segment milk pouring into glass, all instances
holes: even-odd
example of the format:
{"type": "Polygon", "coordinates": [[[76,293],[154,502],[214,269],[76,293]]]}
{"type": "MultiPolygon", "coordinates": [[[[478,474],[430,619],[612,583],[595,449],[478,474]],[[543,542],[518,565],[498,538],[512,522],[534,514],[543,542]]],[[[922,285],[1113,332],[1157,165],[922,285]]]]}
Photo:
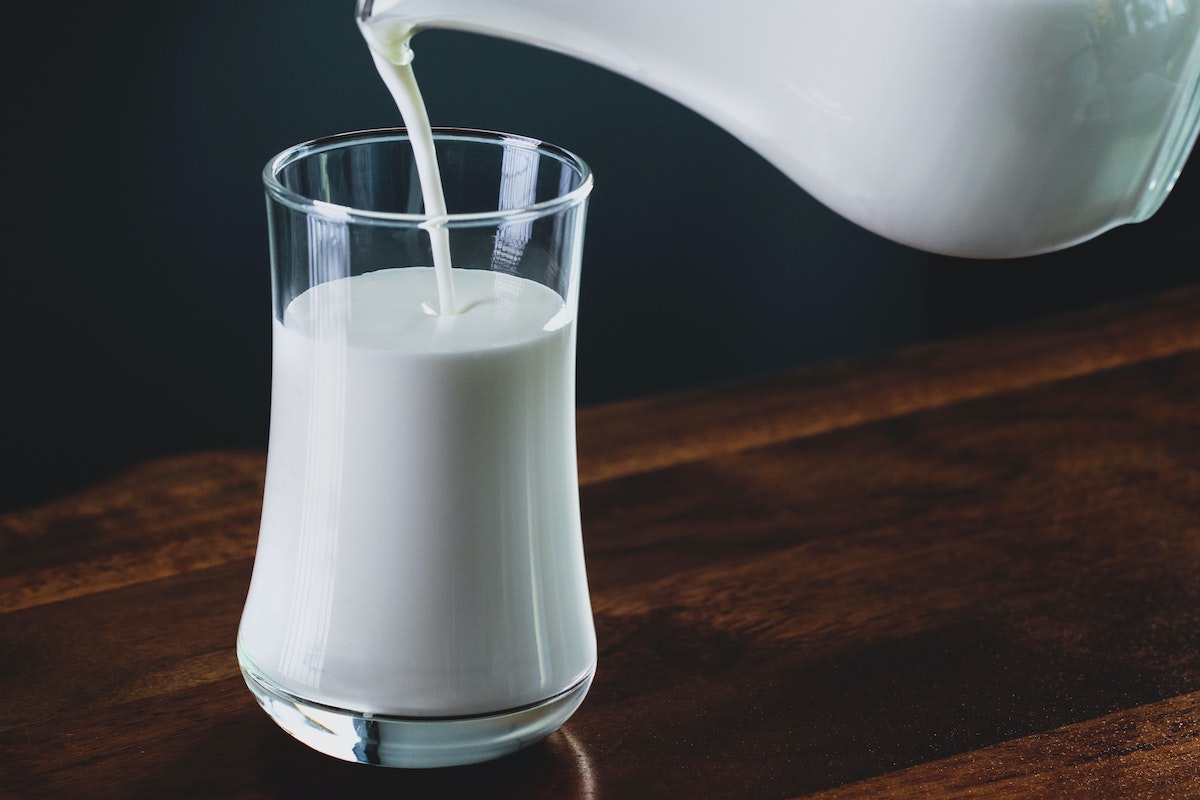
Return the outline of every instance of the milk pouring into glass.
{"type": "Polygon", "coordinates": [[[583,560],[574,432],[574,370],[578,272],[590,173],[579,159],[551,145],[505,134],[428,130],[402,38],[369,39],[382,76],[396,95],[410,132],[377,131],[331,137],[286,150],[266,168],[274,301],[271,429],[259,546],[239,634],[238,655],[248,686],[277,724],[313,748],[346,760],[405,767],[446,766],[490,759],[536,742],[558,728],[584,699],[595,667],[596,645],[583,560]],[[452,166],[440,176],[436,149],[452,166]]]}
{"type": "Polygon", "coordinates": [[[580,542],[573,425],[574,328],[583,210],[591,180],[585,166],[566,152],[518,137],[442,132],[436,147],[470,156],[448,186],[485,185],[492,205],[444,206],[434,145],[409,65],[408,38],[424,27],[456,28],[528,42],[584,58],[659,89],[727,128],[831,208],[879,234],[923,249],[978,258],[1018,256],[1061,248],[1153,213],[1169,191],[1194,142],[1200,110],[1200,13],[1191,0],[842,0],[781,4],[769,0],[587,3],[541,0],[361,0],[358,24],[412,136],[383,132],[332,137],[287,150],[267,168],[275,308],[271,440],[258,555],[239,637],[239,657],[250,688],[278,724],[314,748],[344,759],[400,766],[433,766],[491,759],[540,739],[562,724],[584,698],[595,666],[595,645],[580,542]],[[377,178],[408,170],[399,188],[377,178]]]}

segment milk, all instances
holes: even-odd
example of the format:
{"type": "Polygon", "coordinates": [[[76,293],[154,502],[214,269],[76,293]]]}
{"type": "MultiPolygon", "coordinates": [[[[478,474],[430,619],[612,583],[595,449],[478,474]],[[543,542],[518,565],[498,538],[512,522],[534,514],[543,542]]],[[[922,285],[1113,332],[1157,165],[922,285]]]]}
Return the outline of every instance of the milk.
{"type": "Polygon", "coordinates": [[[435,313],[437,282],[432,268],[387,269],[321,284],[298,296],[275,323],[269,455],[258,554],[240,633],[241,652],[262,674],[285,690],[315,702],[368,714],[453,716],[491,713],[546,699],[580,682],[594,666],[595,646],[580,536],[574,424],[574,318],[558,294],[530,280],[488,271],[455,269],[459,311],[454,317],[435,313]]]}
{"type": "Polygon", "coordinates": [[[596,3],[549,0],[376,0],[372,18],[381,29],[454,28],[515,39],[580,57],[660,90],[730,131],[827,206],[874,232],[923,249],[978,258],[1024,255],[1068,246],[1117,224],[1147,218],[1166,196],[1196,137],[1197,74],[1200,70],[1200,4],[1192,0],[660,0],[612,0],[596,3]]]}
{"type": "MultiPolygon", "coordinates": [[[[444,217],[447,212],[431,128],[424,102],[412,68],[413,55],[408,43],[411,32],[407,25],[360,25],[360,30],[369,47],[370,54],[381,78],[397,106],[409,135],[419,176],[426,217],[444,217]]],[[[439,314],[455,315],[458,309],[452,271],[452,263],[447,232],[443,227],[433,226],[427,228],[430,235],[438,289],[438,301],[434,307],[439,314]]]]}

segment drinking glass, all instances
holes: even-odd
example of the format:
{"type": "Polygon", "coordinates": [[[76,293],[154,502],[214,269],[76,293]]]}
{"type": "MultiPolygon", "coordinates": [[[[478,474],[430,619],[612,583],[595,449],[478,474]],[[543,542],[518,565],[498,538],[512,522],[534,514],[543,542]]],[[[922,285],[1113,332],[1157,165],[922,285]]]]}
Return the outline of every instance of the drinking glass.
{"type": "Polygon", "coordinates": [[[489,760],[538,741],[560,726],[582,702],[595,670],[596,646],[581,537],[575,442],[575,329],[585,217],[593,176],[585,163],[564,149],[529,138],[494,132],[434,129],[447,213],[426,216],[413,148],[405,130],[389,129],[335,135],[294,146],[271,160],[264,170],[271,250],[273,353],[270,440],[258,549],[236,644],[239,662],[250,691],[279,726],[317,751],[347,760],[404,768],[442,766],[489,760]],[[452,302],[439,285],[437,252],[449,253],[452,302]]]}

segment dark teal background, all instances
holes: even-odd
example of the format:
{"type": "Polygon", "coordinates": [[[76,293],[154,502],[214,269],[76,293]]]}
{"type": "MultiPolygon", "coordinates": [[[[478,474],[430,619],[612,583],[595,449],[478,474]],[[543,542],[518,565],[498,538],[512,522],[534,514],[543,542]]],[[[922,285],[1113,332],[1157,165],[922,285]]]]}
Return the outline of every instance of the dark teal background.
{"type": "MultiPolygon", "coordinates": [[[[260,174],[267,159],[291,144],[333,132],[400,124],[355,27],[352,0],[272,0],[150,4],[117,2],[18,5],[5,13],[4,299],[2,356],[5,472],[0,509],[27,507],[150,456],[211,448],[265,447],[269,404],[269,308],[266,224],[260,174]]],[[[596,176],[586,247],[579,339],[579,398],[582,405],[716,382],[986,329],[1198,281],[1196,173],[1187,171],[1159,215],[1063,253],[1015,261],[975,262],[932,256],[884,241],[829,212],[754,153],[702,118],[642,86],[565,57],[498,40],[430,31],[414,40],[417,73],[434,124],[505,130],[541,138],[573,150],[590,163],[596,176]]]]}

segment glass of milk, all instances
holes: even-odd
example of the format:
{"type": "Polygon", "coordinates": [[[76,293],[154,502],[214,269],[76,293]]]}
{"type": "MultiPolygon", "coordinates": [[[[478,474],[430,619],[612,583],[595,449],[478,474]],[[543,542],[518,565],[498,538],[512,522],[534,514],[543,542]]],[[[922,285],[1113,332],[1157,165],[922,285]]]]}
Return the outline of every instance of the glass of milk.
{"type": "Polygon", "coordinates": [[[595,669],[596,645],[583,556],[576,463],[574,371],[580,264],[591,171],[579,158],[553,145],[509,134],[439,129],[432,134],[447,213],[425,215],[415,150],[403,129],[345,133],[299,145],[273,158],[264,171],[270,231],[273,304],[273,368],[269,450],[259,543],[238,637],[238,656],[244,677],[263,708],[286,731],[318,751],[346,760],[402,767],[444,766],[489,760],[538,741],[559,727],[582,702],[595,669]]]}

